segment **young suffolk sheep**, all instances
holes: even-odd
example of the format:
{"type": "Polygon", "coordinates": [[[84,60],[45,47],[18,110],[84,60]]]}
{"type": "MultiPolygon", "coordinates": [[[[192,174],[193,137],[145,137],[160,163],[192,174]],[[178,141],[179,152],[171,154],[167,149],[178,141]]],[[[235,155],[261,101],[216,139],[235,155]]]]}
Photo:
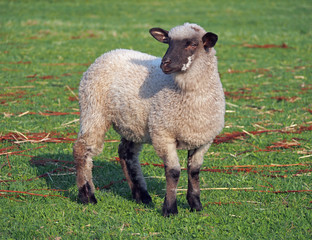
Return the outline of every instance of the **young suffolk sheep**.
{"type": "Polygon", "coordinates": [[[84,74],[79,87],[80,109],[80,131],[73,150],[77,173],[77,183],[79,190],[79,198],[82,203],[97,203],[94,193],[95,189],[92,179],[92,157],[102,152],[105,132],[112,126],[122,137],[118,152],[123,171],[135,200],[147,204],[152,201],[150,196],[140,167],[139,154],[143,143],[152,144],[157,154],[164,161],[166,181],[166,194],[162,210],[164,216],[178,213],[176,198],[177,186],[181,170],[177,153],[177,149],[188,149],[188,155],[187,169],[188,175],[188,183],[187,200],[192,210],[200,211],[202,207],[200,200],[199,173],[203,161],[203,157],[216,136],[222,129],[224,125],[225,101],[223,90],[219,77],[214,47],[218,38],[214,33],[207,32],[201,27],[195,24],[186,24],[172,28],[169,32],[160,28],[150,28],[150,34],[157,40],[170,46],[162,59],[132,50],[114,50],[104,54],[97,59],[84,74]]]}

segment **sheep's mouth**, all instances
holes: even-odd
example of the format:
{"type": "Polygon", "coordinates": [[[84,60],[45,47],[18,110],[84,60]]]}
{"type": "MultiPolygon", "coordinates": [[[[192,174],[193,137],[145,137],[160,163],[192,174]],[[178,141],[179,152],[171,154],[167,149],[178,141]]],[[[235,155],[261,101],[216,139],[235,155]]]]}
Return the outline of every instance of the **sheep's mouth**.
{"type": "Polygon", "coordinates": [[[168,67],[166,66],[161,66],[162,71],[166,74],[169,74],[174,73],[180,71],[180,69],[168,67]]]}
{"type": "Polygon", "coordinates": [[[173,70],[163,70],[165,69],[161,70],[166,74],[170,74],[174,72],[173,70]]]}

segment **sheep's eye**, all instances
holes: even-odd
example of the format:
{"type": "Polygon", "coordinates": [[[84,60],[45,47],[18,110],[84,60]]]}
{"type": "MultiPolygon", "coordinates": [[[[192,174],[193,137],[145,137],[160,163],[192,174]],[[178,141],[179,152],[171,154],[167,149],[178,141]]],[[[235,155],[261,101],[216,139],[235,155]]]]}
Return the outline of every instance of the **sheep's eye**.
{"type": "Polygon", "coordinates": [[[194,47],[193,48],[198,46],[199,45],[195,42],[191,41],[187,41],[186,44],[186,48],[190,47],[194,47]]]}
{"type": "Polygon", "coordinates": [[[191,42],[189,41],[187,41],[185,45],[186,47],[190,46],[191,42]]]}

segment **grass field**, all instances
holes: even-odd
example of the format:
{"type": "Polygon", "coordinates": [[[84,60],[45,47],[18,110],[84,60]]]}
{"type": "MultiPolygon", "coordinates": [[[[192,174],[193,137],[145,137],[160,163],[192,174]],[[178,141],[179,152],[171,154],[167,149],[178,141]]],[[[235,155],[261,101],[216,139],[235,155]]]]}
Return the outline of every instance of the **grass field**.
{"type": "MultiPolygon", "coordinates": [[[[0,7],[0,238],[7,239],[208,239],[310,239],[312,235],[312,64],[312,2],[308,0],[245,1],[157,1],[140,0],[136,1],[1,1],[0,7]],[[203,211],[196,213],[190,212],[186,199],[187,177],[186,171],[182,171],[178,191],[178,216],[162,218],[161,209],[165,193],[164,169],[160,166],[161,162],[151,146],[145,146],[141,155],[142,167],[154,205],[144,206],[132,201],[130,192],[116,157],[120,137],[111,129],[107,134],[103,153],[95,158],[93,174],[98,204],[85,206],[77,203],[77,193],[72,152],[72,146],[79,129],[79,107],[77,99],[79,82],[82,74],[94,60],[104,52],[117,48],[133,49],[159,56],[165,54],[166,46],[156,42],[147,31],[152,27],[170,28],[185,22],[194,22],[219,35],[219,40],[216,46],[220,73],[227,100],[226,127],[205,156],[201,180],[203,211]]],[[[186,167],[186,152],[180,151],[181,167],[186,167]]]]}

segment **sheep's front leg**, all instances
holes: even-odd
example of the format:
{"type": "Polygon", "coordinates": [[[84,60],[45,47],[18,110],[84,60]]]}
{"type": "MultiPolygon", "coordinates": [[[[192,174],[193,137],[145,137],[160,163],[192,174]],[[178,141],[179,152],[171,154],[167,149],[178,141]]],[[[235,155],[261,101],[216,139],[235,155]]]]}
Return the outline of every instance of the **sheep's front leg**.
{"type": "Polygon", "coordinates": [[[169,144],[165,146],[158,146],[158,144],[154,143],[153,144],[158,155],[163,159],[165,168],[166,184],[166,194],[162,210],[163,216],[167,217],[167,216],[176,214],[178,213],[176,195],[177,191],[177,187],[180,175],[181,168],[180,166],[178,157],[176,149],[176,144],[169,144]]]}
{"type": "Polygon", "coordinates": [[[131,142],[123,138],[121,141],[118,152],[119,152],[120,162],[125,176],[132,193],[133,198],[139,203],[141,202],[145,204],[149,204],[152,200],[150,196],[147,191],[146,183],[142,173],[141,168],[139,161],[139,155],[142,145],[138,143],[131,142]]]}
{"type": "Polygon", "coordinates": [[[188,184],[187,199],[192,211],[194,210],[199,211],[203,210],[202,209],[202,205],[200,199],[200,185],[199,178],[200,168],[202,165],[203,161],[203,157],[205,153],[208,149],[210,145],[210,144],[201,147],[197,149],[191,150],[188,151],[188,166],[187,170],[188,174],[188,184]]]}
{"type": "Polygon", "coordinates": [[[172,214],[173,215],[178,213],[176,195],[177,191],[177,187],[180,175],[180,167],[175,166],[177,167],[172,168],[165,165],[166,185],[166,194],[163,206],[162,212],[165,217],[166,217],[172,214]]]}

